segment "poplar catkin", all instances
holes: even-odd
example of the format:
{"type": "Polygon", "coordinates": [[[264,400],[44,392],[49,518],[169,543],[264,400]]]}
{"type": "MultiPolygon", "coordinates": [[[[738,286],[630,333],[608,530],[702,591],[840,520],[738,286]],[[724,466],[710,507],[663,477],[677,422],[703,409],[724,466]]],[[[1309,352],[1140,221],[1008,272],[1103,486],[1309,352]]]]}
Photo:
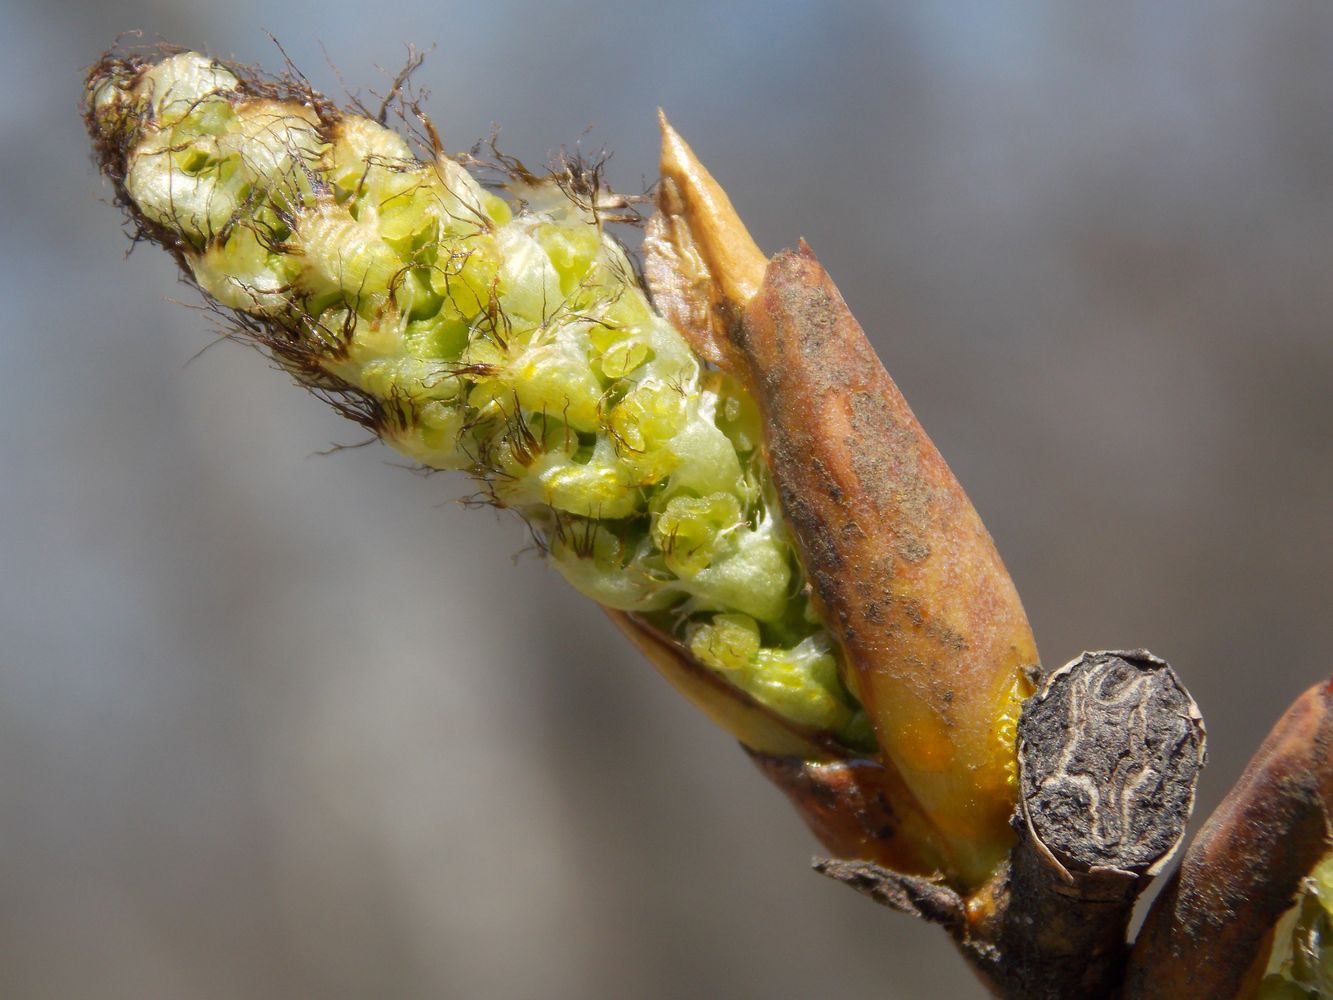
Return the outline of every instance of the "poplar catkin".
{"type": "Polygon", "coordinates": [[[470,472],[490,500],[523,516],[548,551],[550,561],[575,587],[604,606],[641,615],[687,648],[698,661],[790,722],[859,749],[875,745],[864,714],[840,671],[834,642],[814,611],[762,457],[756,407],[736,380],[703,367],[676,330],[654,312],[621,246],[605,231],[595,186],[583,174],[564,184],[523,174],[506,185],[508,200],[489,191],[458,161],[434,149],[419,157],[401,136],[369,117],[340,111],[303,84],[267,81],[199,54],[185,52],[158,58],[105,57],[88,76],[86,116],[102,168],[140,231],[172,252],[189,278],[297,379],[422,466],[470,472]]]}

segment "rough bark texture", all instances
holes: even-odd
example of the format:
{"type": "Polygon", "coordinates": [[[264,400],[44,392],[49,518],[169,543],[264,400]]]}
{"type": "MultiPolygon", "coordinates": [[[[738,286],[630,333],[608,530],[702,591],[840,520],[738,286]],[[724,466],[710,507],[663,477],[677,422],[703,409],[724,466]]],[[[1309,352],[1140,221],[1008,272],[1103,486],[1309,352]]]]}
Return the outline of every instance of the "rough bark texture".
{"type": "Polygon", "coordinates": [[[1203,760],[1203,726],[1195,705],[1166,663],[1140,650],[1087,654],[1048,677],[1042,692],[1026,704],[1020,724],[1019,752],[1023,816],[1034,835],[1072,875],[1112,868],[1141,873],[1158,864],[1179,842],[1192,806],[1197,771],[1203,760]]]}
{"type": "Polygon", "coordinates": [[[957,936],[965,933],[966,911],[964,902],[958,894],[935,881],[891,871],[869,862],[817,858],[813,864],[815,871],[843,884],[896,911],[938,924],[957,936]]]}
{"type": "Polygon", "coordinates": [[[1127,956],[1126,935],[1135,900],[1175,851],[1185,832],[1205,754],[1204,728],[1196,706],[1167,664],[1142,651],[1088,653],[1048,677],[1041,692],[1026,704],[1019,727],[1020,839],[1012,856],[1008,900],[998,944],[1009,995],[1038,998],[1113,996],[1127,956]]]}
{"type": "Polygon", "coordinates": [[[1333,739],[1333,681],[1309,689],[1277,723],[1232,791],[1200,830],[1163,894],[1156,900],[1135,945],[1126,981],[1125,1000],[1169,1000],[1190,995],[1224,1000],[1249,995],[1254,985],[1254,971],[1266,957],[1274,922],[1292,905],[1301,881],[1328,850],[1333,783],[1330,743],[1333,739]]]}

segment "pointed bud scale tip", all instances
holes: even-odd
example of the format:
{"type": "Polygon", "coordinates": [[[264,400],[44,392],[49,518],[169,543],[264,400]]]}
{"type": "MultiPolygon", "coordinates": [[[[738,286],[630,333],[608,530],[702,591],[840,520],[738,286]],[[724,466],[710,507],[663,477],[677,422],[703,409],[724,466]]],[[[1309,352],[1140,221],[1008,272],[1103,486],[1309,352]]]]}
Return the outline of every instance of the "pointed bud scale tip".
{"type": "Polygon", "coordinates": [[[976,887],[991,875],[1013,841],[1009,821],[1016,800],[1014,730],[1038,655],[1018,595],[973,507],[875,354],[864,332],[807,245],[765,261],[725,194],[679,135],[661,115],[663,181],[649,238],[647,275],[658,302],[700,353],[751,388],[761,411],[766,460],[823,619],[839,641],[850,684],[866,705],[884,763],[898,772],[896,805],[928,816],[946,859],[942,867],[959,885],[976,887]]]}
{"type": "Polygon", "coordinates": [[[709,270],[724,296],[738,307],[742,307],[756,295],[762,283],[768,261],[748,232],[726,193],[697,158],[690,147],[669,122],[664,112],[659,108],[658,113],[662,142],[660,167],[663,179],[672,182],[680,194],[684,219],[694,233],[709,270]]]}

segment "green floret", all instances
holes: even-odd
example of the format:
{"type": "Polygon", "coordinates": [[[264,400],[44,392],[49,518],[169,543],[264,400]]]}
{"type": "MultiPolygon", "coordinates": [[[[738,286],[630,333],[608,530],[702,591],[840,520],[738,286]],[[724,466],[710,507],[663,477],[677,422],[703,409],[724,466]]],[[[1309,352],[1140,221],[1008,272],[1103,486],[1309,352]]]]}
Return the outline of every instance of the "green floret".
{"type": "Polygon", "coordinates": [[[1296,903],[1277,924],[1267,972],[1256,995],[1259,1000],[1322,1000],[1333,995],[1333,853],[1324,857],[1303,883],[1296,903]]]}
{"type": "Polygon", "coordinates": [[[604,231],[597,206],[549,182],[525,178],[510,185],[511,203],[488,191],[458,162],[442,155],[420,160],[398,134],[367,118],[338,112],[312,92],[256,82],[196,53],[182,53],[155,63],[107,59],[89,78],[89,121],[106,171],[145,232],[172,250],[202,290],[237,317],[290,372],[424,467],[468,470],[496,504],[516,510],[546,543],[552,564],[582,592],[609,607],[644,615],[688,646],[700,661],[793,722],[864,744],[864,716],[840,678],[832,643],[811,609],[761,455],[754,405],[732,379],[704,368],[677,331],[654,312],[621,246],[604,231]]]}

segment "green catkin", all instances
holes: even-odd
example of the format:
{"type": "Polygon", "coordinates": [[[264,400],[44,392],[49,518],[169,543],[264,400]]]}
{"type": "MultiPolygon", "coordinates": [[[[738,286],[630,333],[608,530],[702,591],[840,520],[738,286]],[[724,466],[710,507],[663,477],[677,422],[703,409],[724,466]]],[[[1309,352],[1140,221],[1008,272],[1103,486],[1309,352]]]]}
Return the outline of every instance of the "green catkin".
{"type": "Polygon", "coordinates": [[[515,180],[510,202],[488,191],[458,162],[442,155],[420,160],[399,135],[367,117],[339,112],[307,89],[258,82],[199,54],[185,52],[157,61],[106,59],[89,76],[88,117],[104,170],[143,231],[172,250],[202,291],[235,316],[297,378],[367,425],[400,452],[429,468],[468,470],[497,505],[514,509],[533,527],[555,567],[582,592],[606,606],[643,615],[685,644],[698,660],[790,720],[863,747],[871,740],[865,717],[840,678],[832,641],[814,613],[762,459],[755,405],[734,381],[701,365],[678,332],[654,312],[622,248],[604,232],[596,205],[549,180],[515,180]]]}

